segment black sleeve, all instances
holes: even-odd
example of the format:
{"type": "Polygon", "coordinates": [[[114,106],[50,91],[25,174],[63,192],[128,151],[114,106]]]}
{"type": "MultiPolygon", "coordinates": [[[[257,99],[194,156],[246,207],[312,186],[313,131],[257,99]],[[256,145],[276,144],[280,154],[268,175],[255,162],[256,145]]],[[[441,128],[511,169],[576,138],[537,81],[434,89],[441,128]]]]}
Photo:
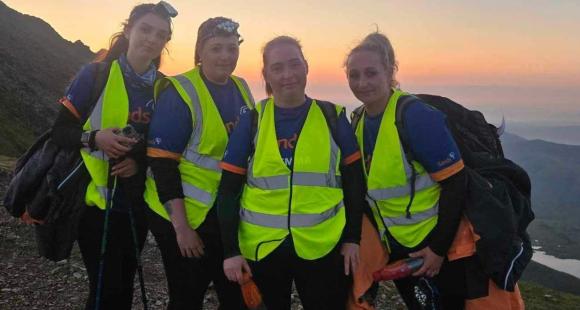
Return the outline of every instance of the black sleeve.
{"type": "Polygon", "coordinates": [[[366,184],[362,164],[362,160],[359,159],[347,165],[341,165],[342,184],[344,196],[344,202],[346,214],[346,224],[343,233],[342,241],[345,242],[355,243],[360,244],[362,224],[362,215],[366,205],[365,195],[366,191],[366,184]]]}
{"type": "Polygon", "coordinates": [[[179,162],[175,160],[167,158],[148,157],[148,161],[152,171],[160,201],[163,204],[172,199],[183,199],[184,197],[181,182],[181,176],[178,168],[179,162]]]}
{"type": "Polygon", "coordinates": [[[450,177],[440,182],[441,188],[439,203],[438,221],[431,235],[429,246],[434,253],[440,256],[445,256],[455,237],[464,207],[465,203],[467,187],[467,179],[465,169],[462,170],[450,177]]]}
{"type": "Polygon", "coordinates": [[[224,251],[224,258],[228,258],[240,255],[240,251],[238,241],[238,228],[240,219],[239,215],[240,205],[240,199],[243,185],[247,176],[234,173],[224,170],[222,176],[218,190],[217,201],[217,212],[224,251]]]}
{"type": "Polygon", "coordinates": [[[66,107],[62,106],[56,119],[53,125],[51,135],[52,140],[60,147],[64,149],[79,149],[83,146],[81,142],[81,136],[83,132],[82,126],[80,122],[66,107]]]}
{"type": "Polygon", "coordinates": [[[141,140],[136,144],[134,145],[127,155],[129,157],[135,160],[139,168],[139,171],[145,171],[145,170],[147,166],[147,158],[146,153],[147,143],[145,140],[141,140]]]}

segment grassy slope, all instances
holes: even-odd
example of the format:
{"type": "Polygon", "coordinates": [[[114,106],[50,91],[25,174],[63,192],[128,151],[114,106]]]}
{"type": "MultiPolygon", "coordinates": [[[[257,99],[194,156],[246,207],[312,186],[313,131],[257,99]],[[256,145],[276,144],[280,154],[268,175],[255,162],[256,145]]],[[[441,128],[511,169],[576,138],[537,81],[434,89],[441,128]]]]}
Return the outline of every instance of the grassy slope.
{"type": "Polygon", "coordinates": [[[17,157],[21,154],[34,142],[35,136],[31,129],[21,125],[18,120],[2,113],[0,113],[0,155],[4,155],[13,157],[17,157]]]}
{"type": "Polygon", "coordinates": [[[554,309],[560,309],[562,310],[566,309],[575,310],[580,309],[580,296],[570,294],[546,288],[538,284],[530,282],[521,282],[520,285],[521,292],[524,299],[527,310],[554,309]]]}

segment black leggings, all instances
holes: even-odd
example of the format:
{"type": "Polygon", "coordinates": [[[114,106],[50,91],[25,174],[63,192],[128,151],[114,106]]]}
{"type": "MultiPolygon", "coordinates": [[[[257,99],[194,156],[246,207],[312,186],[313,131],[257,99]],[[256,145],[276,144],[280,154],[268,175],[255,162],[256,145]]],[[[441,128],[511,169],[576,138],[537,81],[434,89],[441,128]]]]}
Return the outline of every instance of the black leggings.
{"type": "MultiPolygon", "coordinates": [[[[163,218],[148,208],[147,215],[150,227],[161,252],[169,291],[169,302],[168,309],[202,309],[205,294],[210,282],[213,281],[220,304],[219,309],[245,309],[239,285],[228,280],[225,276],[223,269],[223,250],[220,236],[217,229],[204,229],[203,225],[215,225],[216,221],[205,221],[200,228],[196,230],[204,243],[204,256],[200,258],[190,258],[182,256],[176,239],[176,235],[171,222],[163,218]]],[[[210,217],[215,216],[215,211],[207,216],[210,217]]]]}
{"type": "Polygon", "coordinates": [[[262,294],[264,303],[267,309],[290,309],[292,284],[294,282],[304,309],[327,310],[336,310],[345,309],[347,298],[348,278],[344,275],[343,256],[339,253],[338,246],[324,257],[314,260],[306,260],[298,257],[290,240],[286,241],[266,257],[258,262],[248,261],[255,281],[262,294]]]}
{"type": "MultiPolygon", "coordinates": [[[[104,265],[100,309],[131,309],[133,296],[133,285],[137,264],[130,222],[129,214],[110,210],[108,237],[108,242],[104,258],[104,265]]],[[[101,244],[105,215],[104,211],[95,206],[85,206],[86,210],[80,220],[78,242],[83,260],[87,271],[89,282],[89,294],[86,304],[85,309],[95,310],[96,294],[98,279],[101,244]]],[[[143,211],[146,206],[139,206],[134,212],[136,227],[138,248],[140,253],[143,247],[147,232],[146,218],[143,211]]]]}

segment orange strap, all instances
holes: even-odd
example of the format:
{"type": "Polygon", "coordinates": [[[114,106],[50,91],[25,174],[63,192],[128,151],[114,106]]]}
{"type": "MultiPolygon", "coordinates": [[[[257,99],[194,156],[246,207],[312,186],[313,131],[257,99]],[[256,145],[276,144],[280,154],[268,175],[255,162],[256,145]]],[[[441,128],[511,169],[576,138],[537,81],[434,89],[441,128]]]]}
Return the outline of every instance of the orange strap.
{"type": "Polygon", "coordinates": [[[353,275],[353,284],[347,302],[347,309],[352,310],[359,309],[375,309],[365,301],[359,300],[367,291],[373,283],[373,279],[372,274],[386,265],[388,261],[388,254],[382,242],[378,233],[367,216],[363,215],[361,239],[360,244],[360,261],[356,271],[353,275]]]}
{"type": "Polygon", "coordinates": [[[462,216],[455,238],[451,246],[448,251],[447,255],[449,261],[451,261],[466,257],[472,256],[476,252],[475,242],[480,239],[480,236],[475,233],[472,225],[468,219],[464,216],[462,216]]]}

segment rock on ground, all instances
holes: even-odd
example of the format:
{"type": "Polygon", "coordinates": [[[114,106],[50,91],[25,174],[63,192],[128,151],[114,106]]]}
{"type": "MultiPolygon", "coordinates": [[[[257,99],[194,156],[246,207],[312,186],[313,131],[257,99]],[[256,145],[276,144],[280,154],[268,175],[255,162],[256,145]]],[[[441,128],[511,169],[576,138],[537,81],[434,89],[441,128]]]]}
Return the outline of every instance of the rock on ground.
{"type": "MultiPolygon", "coordinates": [[[[58,262],[52,262],[38,256],[32,227],[28,227],[10,216],[4,207],[0,205],[0,309],[83,309],[88,290],[88,281],[79,251],[76,244],[69,260],[58,262]]],[[[166,309],[168,300],[166,282],[160,255],[153,239],[150,234],[142,254],[149,309],[166,309]]],[[[377,309],[405,309],[391,282],[381,286],[378,294],[377,309]]],[[[218,303],[214,289],[210,286],[205,298],[204,309],[218,309],[218,303]]],[[[134,309],[142,309],[141,297],[139,285],[136,276],[134,299],[134,309]]],[[[4,196],[4,190],[7,183],[7,172],[0,170],[0,197],[4,196]]],[[[303,309],[295,290],[292,295],[292,309],[303,309]]]]}

